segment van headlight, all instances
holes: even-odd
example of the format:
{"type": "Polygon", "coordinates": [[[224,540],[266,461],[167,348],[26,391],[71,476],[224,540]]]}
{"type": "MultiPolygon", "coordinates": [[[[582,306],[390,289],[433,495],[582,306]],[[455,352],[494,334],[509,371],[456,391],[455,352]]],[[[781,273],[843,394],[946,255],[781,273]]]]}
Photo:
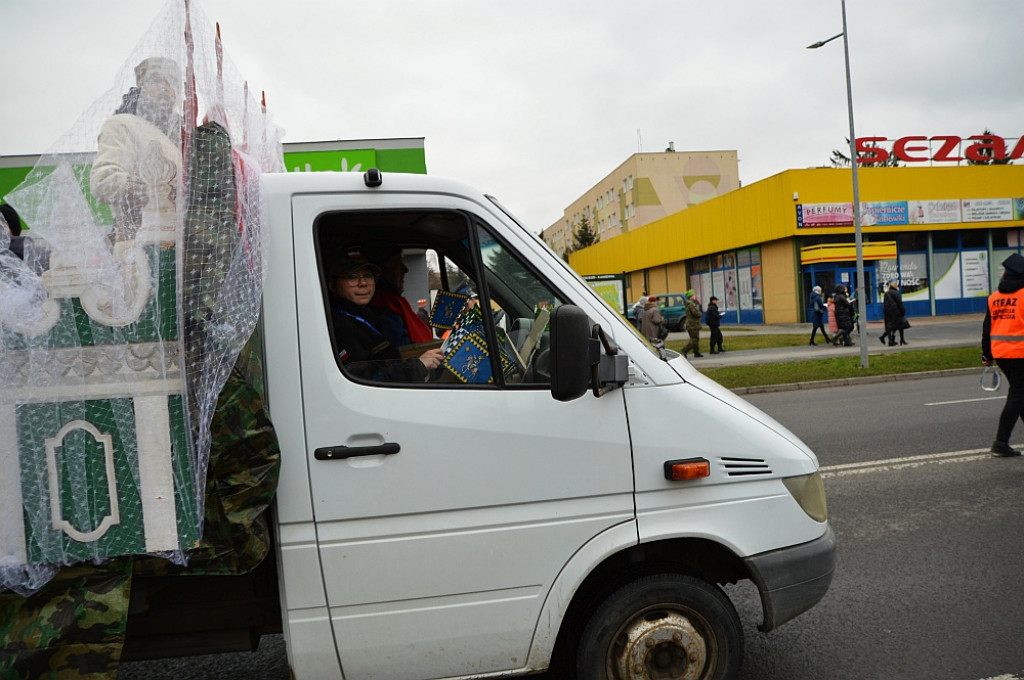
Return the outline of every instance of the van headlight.
{"type": "Polygon", "coordinates": [[[827,522],[827,505],[823,483],[820,475],[817,471],[812,474],[783,478],[782,481],[790,493],[808,516],[819,522],[827,522]]]}

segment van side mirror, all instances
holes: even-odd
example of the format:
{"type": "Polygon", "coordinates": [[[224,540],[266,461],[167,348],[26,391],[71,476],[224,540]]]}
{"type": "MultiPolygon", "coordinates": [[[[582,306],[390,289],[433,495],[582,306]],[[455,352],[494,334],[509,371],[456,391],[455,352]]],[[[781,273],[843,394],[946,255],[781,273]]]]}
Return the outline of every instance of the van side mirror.
{"type": "Polygon", "coordinates": [[[610,384],[619,385],[625,383],[627,375],[627,359],[612,346],[599,326],[591,324],[589,317],[580,308],[570,305],[563,305],[552,310],[550,318],[550,356],[551,394],[558,401],[569,401],[580,397],[589,389],[593,389],[595,396],[600,396],[605,386],[610,384]],[[602,343],[606,351],[602,355],[602,343]]]}

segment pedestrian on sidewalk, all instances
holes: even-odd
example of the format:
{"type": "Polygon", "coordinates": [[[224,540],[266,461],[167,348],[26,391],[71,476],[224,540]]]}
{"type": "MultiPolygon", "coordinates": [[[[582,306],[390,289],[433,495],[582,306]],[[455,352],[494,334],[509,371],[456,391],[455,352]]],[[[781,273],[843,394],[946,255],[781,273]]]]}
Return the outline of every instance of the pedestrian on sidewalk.
{"type": "Polygon", "coordinates": [[[812,333],[809,341],[809,345],[816,346],[815,337],[820,327],[826,343],[831,342],[825,329],[824,322],[824,318],[826,310],[826,305],[822,297],[822,290],[820,286],[814,286],[810,298],[810,305],[812,312],[812,333]]]}
{"type": "Polygon", "coordinates": [[[686,291],[685,298],[685,304],[686,312],[684,325],[684,329],[689,335],[689,341],[683,349],[683,356],[686,357],[690,351],[693,351],[695,357],[703,357],[699,350],[699,341],[700,331],[702,327],[701,318],[701,310],[693,289],[686,291]]]}
{"type": "Polygon", "coordinates": [[[833,343],[835,337],[839,331],[835,315],[834,294],[828,297],[826,302],[827,322],[829,330],[833,335],[833,339],[828,342],[833,343]]]}
{"type": "Polygon", "coordinates": [[[664,319],[660,312],[657,296],[649,296],[644,304],[642,311],[638,315],[640,331],[653,345],[661,340],[660,332],[664,324],[664,319]]]}
{"type": "Polygon", "coordinates": [[[996,436],[990,450],[992,455],[998,457],[1020,456],[1020,451],[1011,447],[1009,443],[1010,436],[1018,418],[1024,419],[1024,257],[1015,253],[1003,261],[1004,272],[996,291],[989,296],[987,313],[983,322],[982,347],[982,362],[986,367],[996,363],[1007,379],[1009,387],[1006,401],[999,418],[996,436]]]}
{"type": "Polygon", "coordinates": [[[888,282],[883,304],[885,330],[880,337],[881,342],[890,346],[895,346],[895,332],[899,332],[900,340],[899,345],[907,345],[904,337],[904,330],[910,326],[905,317],[905,309],[901,297],[897,280],[892,280],[888,282]]]}
{"type": "Polygon", "coordinates": [[[836,287],[834,297],[834,307],[836,322],[838,329],[837,333],[833,339],[833,344],[838,345],[841,341],[844,346],[853,346],[850,335],[854,327],[854,309],[846,294],[846,287],[841,284],[836,287]]]}
{"type": "Polygon", "coordinates": [[[719,298],[712,296],[707,307],[704,314],[705,318],[705,323],[709,326],[710,334],[710,354],[717,354],[725,351],[722,345],[723,341],[723,336],[720,329],[720,322],[722,315],[717,304],[719,298]]]}

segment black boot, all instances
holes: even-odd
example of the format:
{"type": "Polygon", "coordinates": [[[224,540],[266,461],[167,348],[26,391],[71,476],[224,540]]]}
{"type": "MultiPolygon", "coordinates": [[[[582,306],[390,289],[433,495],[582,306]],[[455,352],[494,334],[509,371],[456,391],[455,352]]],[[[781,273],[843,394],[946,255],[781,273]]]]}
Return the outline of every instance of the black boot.
{"type": "Polygon", "coordinates": [[[990,450],[991,455],[995,457],[1013,457],[1022,455],[1020,451],[1013,448],[1006,442],[995,440],[990,450]]]}

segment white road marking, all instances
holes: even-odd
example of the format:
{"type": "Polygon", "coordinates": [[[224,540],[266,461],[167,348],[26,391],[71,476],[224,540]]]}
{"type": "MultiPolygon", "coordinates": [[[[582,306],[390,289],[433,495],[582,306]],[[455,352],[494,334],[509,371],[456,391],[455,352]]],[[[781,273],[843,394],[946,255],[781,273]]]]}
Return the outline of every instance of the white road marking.
{"type": "Polygon", "coordinates": [[[994,397],[968,399],[949,401],[925,403],[924,406],[929,406],[952,405],[965,403],[978,402],[993,400],[1005,400],[1005,397],[1001,396],[996,396],[994,397]]]}
{"type": "Polygon", "coordinates": [[[822,466],[819,470],[823,478],[889,471],[922,466],[929,464],[973,461],[989,457],[991,452],[986,448],[940,453],[928,454],[853,463],[822,466]]]}

